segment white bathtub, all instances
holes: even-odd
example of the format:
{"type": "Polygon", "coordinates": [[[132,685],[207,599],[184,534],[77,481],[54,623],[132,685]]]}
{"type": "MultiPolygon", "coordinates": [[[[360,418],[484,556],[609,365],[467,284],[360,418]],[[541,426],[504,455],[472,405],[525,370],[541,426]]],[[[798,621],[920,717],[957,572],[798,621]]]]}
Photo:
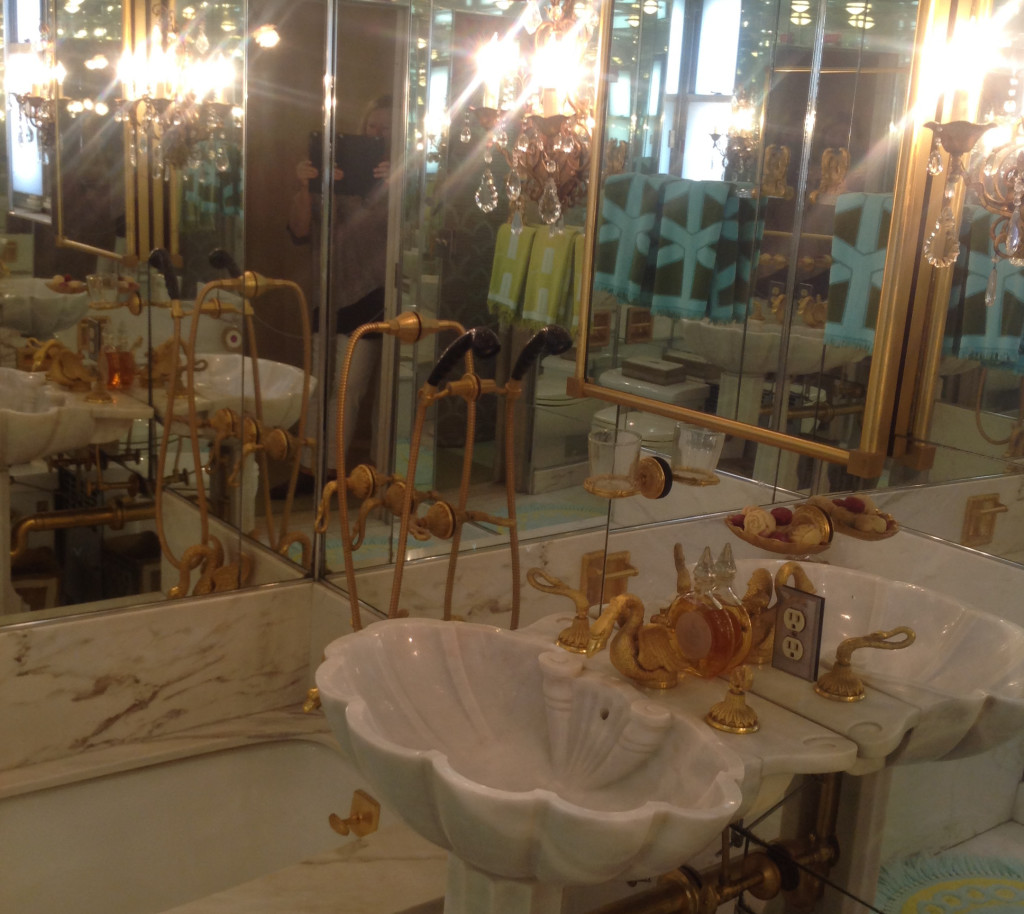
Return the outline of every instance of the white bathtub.
{"type": "MultiPolygon", "coordinates": [[[[366,786],[327,742],[299,738],[225,749],[0,799],[0,912],[7,914],[145,914],[162,911],[290,865],[355,839],[339,836],[328,827],[328,814],[348,815],[353,789],[366,786]]],[[[384,810],[382,825],[399,821],[384,810]]]]}

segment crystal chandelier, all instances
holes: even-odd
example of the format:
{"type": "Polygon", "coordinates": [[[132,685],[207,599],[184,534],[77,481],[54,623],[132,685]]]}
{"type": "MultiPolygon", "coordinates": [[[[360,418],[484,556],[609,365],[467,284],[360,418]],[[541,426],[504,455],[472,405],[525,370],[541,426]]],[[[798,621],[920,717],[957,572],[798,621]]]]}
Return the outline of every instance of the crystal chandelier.
{"type": "Polygon", "coordinates": [[[180,25],[174,24],[168,7],[162,5],[160,21],[154,26],[148,44],[122,56],[117,73],[123,86],[124,100],[115,115],[118,120],[129,122],[138,131],[138,147],[131,150],[131,156],[148,154],[150,143],[155,176],[169,176],[168,166],[176,168],[198,167],[204,159],[209,159],[221,173],[231,168],[228,157],[229,131],[241,128],[241,108],[233,105],[231,99],[237,80],[234,59],[218,50],[212,51],[202,20],[186,20],[180,25]]]}
{"type": "Polygon", "coordinates": [[[496,35],[477,52],[477,89],[482,95],[482,104],[468,108],[459,139],[466,144],[473,140],[473,118],[487,133],[484,143],[484,166],[474,200],[485,214],[497,210],[500,196],[491,167],[495,151],[505,159],[509,169],[504,188],[513,232],[522,231],[527,200],[535,202],[540,219],[552,226],[560,226],[565,212],[586,197],[593,125],[594,71],[588,52],[596,16],[589,5],[568,0],[530,0],[513,28],[501,39],[496,35]]]}
{"type": "Polygon", "coordinates": [[[65,68],[56,60],[55,47],[48,28],[45,24],[40,27],[39,39],[25,49],[13,44],[8,55],[5,82],[6,91],[17,105],[18,129],[16,140],[20,143],[31,143],[37,138],[41,154],[47,155],[55,147],[57,108],[60,86],[66,74],[65,68]]]}

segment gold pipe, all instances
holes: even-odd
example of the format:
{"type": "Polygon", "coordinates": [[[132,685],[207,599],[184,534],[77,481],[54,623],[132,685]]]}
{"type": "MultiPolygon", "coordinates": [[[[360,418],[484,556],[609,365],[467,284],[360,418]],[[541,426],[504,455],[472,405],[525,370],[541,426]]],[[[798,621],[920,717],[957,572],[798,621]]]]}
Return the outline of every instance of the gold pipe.
{"type": "Polygon", "coordinates": [[[95,526],[108,526],[114,530],[121,530],[126,523],[154,519],[156,512],[155,503],[151,502],[126,504],[116,500],[112,505],[102,507],[44,512],[22,518],[11,529],[10,561],[14,561],[22,556],[27,549],[28,539],[31,534],[36,533],[95,526]]]}
{"type": "MultiPolygon", "coordinates": [[[[574,397],[584,396],[575,390],[586,383],[587,347],[592,297],[592,282],[581,282],[580,297],[579,326],[577,330],[577,351],[575,371],[567,386],[567,391],[574,397]]],[[[601,5],[597,34],[598,38],[595,60],[603,73],[610,72],[611,37],[614,23],[614,3],[604,1],[601,5]]],[[[582,268],[582,277],[592,277],[599,214],[597,205],[591,205],[586,208],[582,268]]],[[[606,114],[608,94],[608,79],[598,79],[595,94],[593,137],[603,137],[605,133],[606,114]]],[[[601,172],[604,156],[603,148],[595,150],[592,145],[590,158],[589,187],[594,192],[590,195],[595,200],[602,187],[601,172]]]]}
{"type": "MultiPolygon", "coordinates": [[[[910,373],[918,379],[918,388],[912,391],[911,402],[906,410],[910,415],[908,430],[912,448],[916,443],[928,441],[931,429],[931,422],[940,379],[939,368],[941,362],[947,311],[954,269],[950,268],[942,270],[930,269],[931,279],[924,293],[915,297],[923,303],[925,312],[923,333],[913,338],[923,339],[923,353],[919,371],[910,373]]],[[[978,99],[968,100],[962,93],[956,92],[952,101],[947,120],[969,120],[977,114],[978,99]]],[[[966,10],[956,7],[961,23],[970,18],[979,18],[990,15],[992,4],[989,0],[975,0],[966,10]]],[[[958,217],[962,217],[964,182],[960,181],[956,190],[956,199],[950,203],[958,217]]],[[[942,194],[943,187],[933,188],[933,199],[942,194]]],[[[918,273],[928,270],[922,261],[918,261],[918,273]]],[[[946,201],[940,200],[936,206],[942,206],[946,201]]],[[[906,425],[901,424],[896,433],[906,425]]]]}
{"type": "MultiPolygon", "coordinates": [[[[890,430],[896,406],[903,353],[903,329],[906,323],[916,263],[919,257],[920,232],[925,188],[925,163],[931,146],[922,129],[923,111],[920,105],[906,115],[899,153],[894,198],[902,204],[894,209],[889,235],[882,281],[882,291],[859,450],[849,470],[858,475],[872,475],[888,451],[890,430]]],[[[944,0],[925,0],[919,4],[916,29],[918,49],[930,47],[934,34],[945,34],[948,9],[944,0]]],[[[922,99],[923,54],[920,50],[914,56],[909,77],[908,99],[922,99]]]]}
{"type": "Polygon", "coordinates": [[[75,250],[98,257],[112,260],[127,267],[134,266],[137,262],[135,255],[119,254],[102,248],[69,239],[59,233],[54,240],[55,246],[75,250]]]}
{"type": "MultiPolygon", "coordinates": [[[[464,517],[468,498],[468,490],[471,479],[477,409],[475,397],[466,399],[467,414],[462,471],[460,479],[457,507],[457,516],[464,517]]],[[[452,605],[456,568],[464,523],[457,523],[451,542],[445,588],[443,611],[443,621],[450,621],[452,616],[452,605]]]]}
{"type": "Polygon", "coordinates": [[[817,442],[799,439],[787,434],[702,412],[606,388],[585,380],[572,396],[587,396],[676,420],[735,435],[748,440],[776,447],[832,463],[845,464],[850,456],[850,451],[817,442]]]}
{"type": "MultiPolygon", "coordinates": [[[[446,320],[425,321],[417,312],[402,312],[393,319],[360,326],[350,336],[338,383],[335,448],[336,460],[337,491],[343,555],[353,631],[362,629],[353,556],[353,549],[347,500],[347,478],[345,458],[344,424],[349,373],[356,345],[363,336],[371,332],[380,332],[396,337],[400,342],[413,343],[425,336],[451,330],[461,335],[466,330],[459,322],[446,320]]],[[[404,533],[400,537],[402,548],[401,562],[404,563],[404,546],[408,532],[407,512],[411,507],[416,457],[418,453],[423,421],[418,411],[411,441],[407,493],[409,499],[402,516],[404,533]]],[[[472,353],[467,351],[466,364],[472,370],[472,353]]],[[[401,564],[396,562],[396,575],[401,579],[401,564]]],[[[397,597],[393,591],[392,604],[397,604],[397,597]]]]}
{"type": "Polygon", "coordinates": [[[733,865],[728,859],[729,826],[723,831],[723,860],[699,872],[684,867],[665,874],[652,889],[594,908],[589,914],[708,914],[748,891],[760,900],[772,899],[783,891],[797,910],[809,910],[808,905],[799,903],[813,900],[807,895],[816,893],[822,884],[821,879],[803,874],[796,889],[784,891],[780,861],[789,861],[798,868],[811,869],[823,877],[840,856],[835,836],[841,781],[841,773],[816,776],[819,786],[811,821],[807,823],[808,833],[792,841],[778,841],[766,846],[766,850],[749,853],[733,865]]]}
{"type": "Polygon", "coordinates": [[[511,559],[512,580],[510,630],[518,629],[520,611],[521,591],[519,541],[515,493],[516,473],[515,452],[513,440],[515,406],[522,394],[522,383],[517,380],[508,380],[505,386],[505,462],[507,514],[509,522],[509,540],[511,559]]]}

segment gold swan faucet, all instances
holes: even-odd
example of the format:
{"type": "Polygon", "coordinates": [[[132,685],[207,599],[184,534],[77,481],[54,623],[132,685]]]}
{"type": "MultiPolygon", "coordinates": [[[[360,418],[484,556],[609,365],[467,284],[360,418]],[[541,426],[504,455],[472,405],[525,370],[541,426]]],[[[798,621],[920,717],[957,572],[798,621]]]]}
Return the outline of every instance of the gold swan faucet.
{"type": "MultiPolygon", "coordinates": [[[[678,593],[669,606],[646,619],[642,599],[631,593],[616,594],[592,621],[588,595],[567,585],[539,567],[528,570],[527,581],[537,590],[570,598],[576,607],[572,623],[558,634],[557,644],[563,649],[592,656],[607,647],[611,663],[618,672],[642,688],[669,689],[678,685],[687,674],[707,679],[729,674],[730,684],[726,697],[712,707],[705,719],[710,726],[731,733],[753,733],[759,728],[756,712],[747,705],[745,696],[752,684],[753,668],[771,665],[777,604],[771,605],[776,586],[791,582],[799,589],[812,593],[816,590],[803,568],[796,562],[784,563],[773,578],[767,568],[754,569],[742,599],[732,592],[730,582],[736,571],[728,544],[715,563],[706,547],[690,578],[680,544],[674,548],[678,593]]],[[[897,650],[910,646],[916,638],[912,629],[902,626],[843,641],[838,648],[834,667],[818,679],[814,691],[829,699],[852,702],[865,697],[864,685],[851,669],[852,652],[862,648],[897,650]]]]}

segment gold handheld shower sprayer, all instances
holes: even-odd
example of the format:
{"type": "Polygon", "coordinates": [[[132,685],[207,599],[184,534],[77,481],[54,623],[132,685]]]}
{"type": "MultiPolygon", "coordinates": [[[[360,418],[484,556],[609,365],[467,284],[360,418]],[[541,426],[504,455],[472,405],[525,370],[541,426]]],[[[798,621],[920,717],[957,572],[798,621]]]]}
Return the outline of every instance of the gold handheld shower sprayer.
{"type": "MultiPolygon", "coordinates": [[[[430,319],[414,311],[406,311],[388,320],[366,324],[359,327],[350,336],[338,383],[337,408],[337,436],[335,441],[337,482],[329,482],[323,490],[317,516],[317,530],[324,533],[328,523],[330,500],[337,495],[338,499],[343,554],[353,630],[362,629],[353,557],[353,542],[349,518],[347,498],[350,482],[346,475],[344,430],[348,379],[356,348],[362,339],[369,334],[378,333],[394,337],[401,343],[414,343],[428,336],[451,330],[463,336],[466,332],[464,326],[454,321],[430,319]]],[[[466,352],[467,371],[472,371],[472,353],[466,352]]],[[[414,432],[413,447],[418,447],[418,438],[414,432]]],[[[409,459],[415,463],[414,450],[409,459]]]]}

